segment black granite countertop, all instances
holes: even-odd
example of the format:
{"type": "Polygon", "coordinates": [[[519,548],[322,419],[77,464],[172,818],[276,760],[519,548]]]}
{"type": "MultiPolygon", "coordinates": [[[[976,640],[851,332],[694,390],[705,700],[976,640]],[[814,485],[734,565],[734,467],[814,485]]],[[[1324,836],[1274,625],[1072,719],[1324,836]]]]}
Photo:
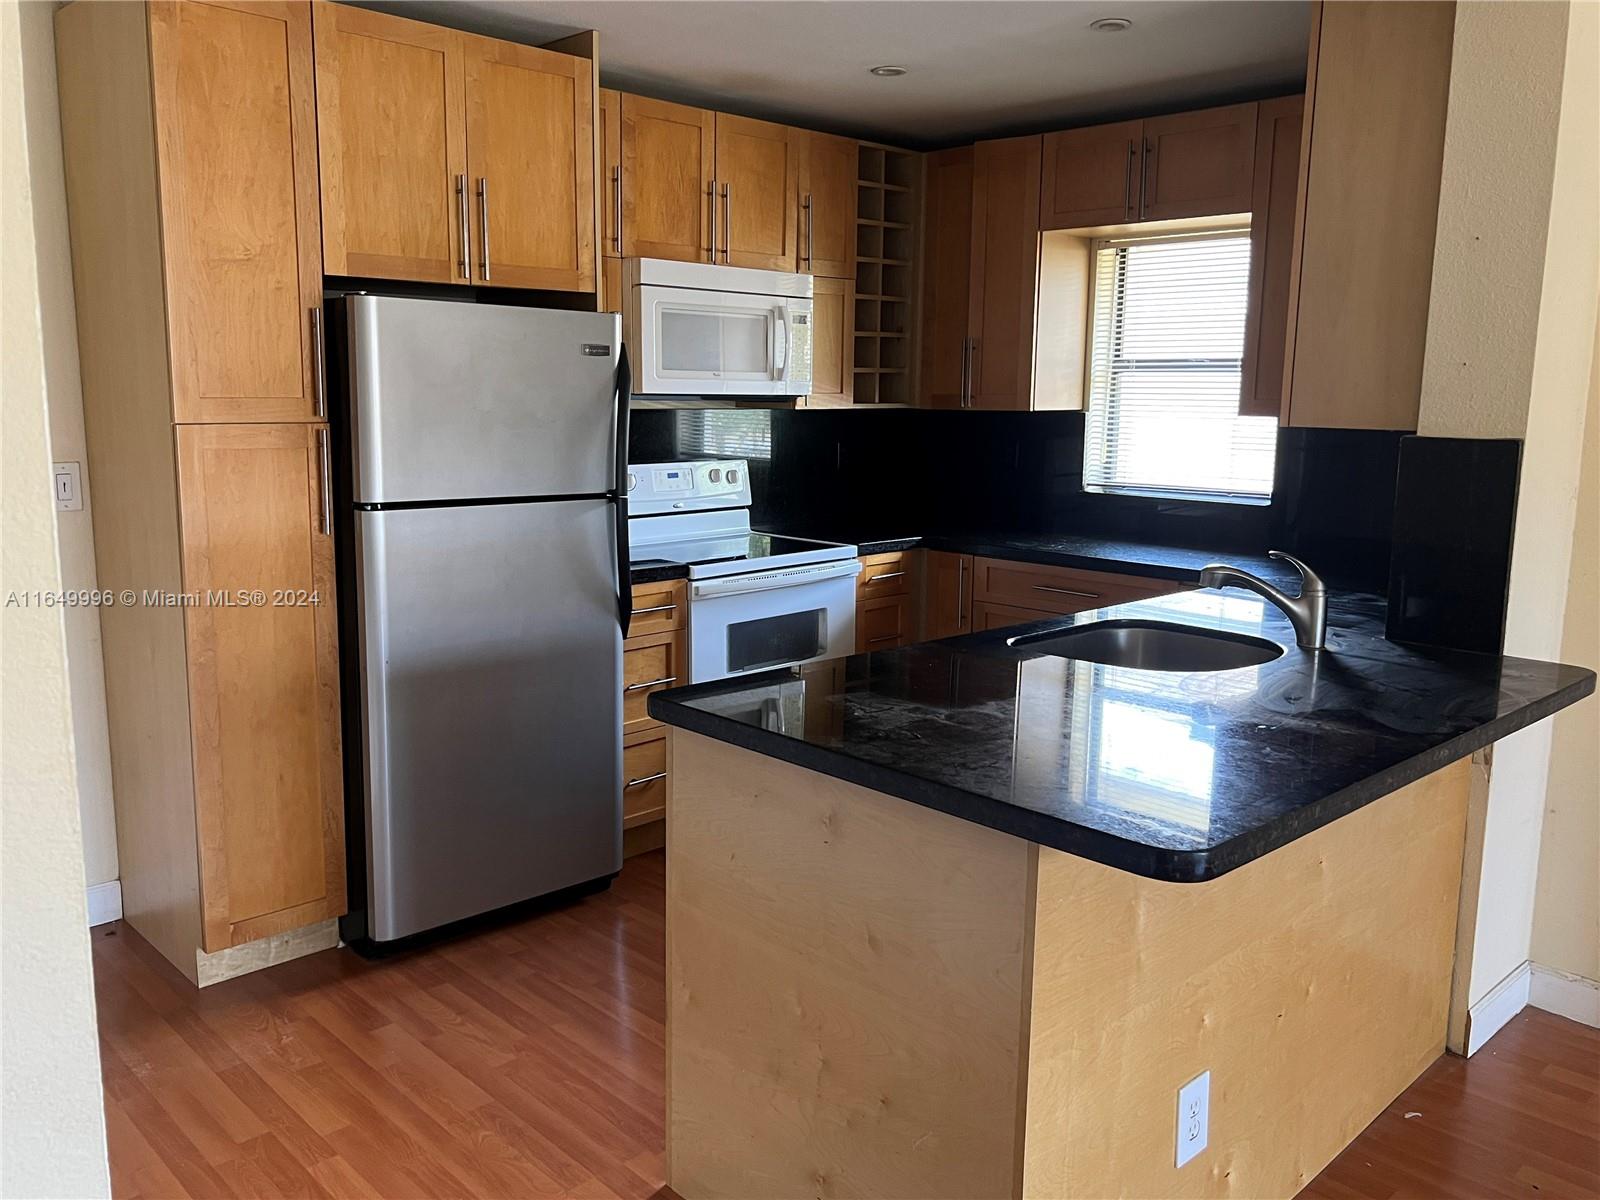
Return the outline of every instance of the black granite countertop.
{"type": "MultiPolygon", "coordinates": [[[[653,694],[647,707],[656,719],[1096,861],[1161,880],[1195,883],[1220,876],[1593,692],[1596,676],[1586,669],[1523,659],[1401,645],[1384,640],[1384,601],[1372,595],[1331,597],[1327,650],[1301,651],[1278,610],[1247,591],[1182,593],[1012,628],[851,657],[843,663],[776,671],[653,694]],[[1261,636],[1288,648],[1265,665],[1217,672],[1177,673],[1104,666],[1006,644],[1015,636],[1111,617],[1161,619],[1261,636]],[[781,732],[760,728],[749,700],[772,687],[805,690],[806,709],[827,716],[781,732]]],[[[1151,566],[1180,569],[1172,558],[1151,566]]]]}
{"type": "Polygon", "coordinates": [[[679,563],[655,564],[647,566],[632,566],[629,571],[632,584],[640,584],[675,579],[683,579],[688,577],[688,565],[679,563]]]}

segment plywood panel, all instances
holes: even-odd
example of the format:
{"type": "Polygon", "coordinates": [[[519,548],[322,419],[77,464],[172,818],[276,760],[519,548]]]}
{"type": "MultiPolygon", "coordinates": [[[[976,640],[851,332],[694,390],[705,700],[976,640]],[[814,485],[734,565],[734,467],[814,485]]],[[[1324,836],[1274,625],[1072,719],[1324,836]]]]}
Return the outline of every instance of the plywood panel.
{"type": "Polygon", "coordinates": [[[1019,1023],[1025,988],[1024,904],[1031,888],[1029,847],[1020,840],[680,730],[673,730],[668,833],[668,1186],[688,1197],[900,1196],[972,1198],[1014,1195],[1018,1091],[1021,1081],[1019,1023]]]}
{"type": "Polygon", "coordinates": [[[322,272],[310,15],[304,3],[157,3],[150,7],[150,49],[155,99],[175,416],[178,421],[274,421],[319,419],[312,323],[320,308],[322,272]]]}
{"type": "Polygon", "coordinates": [[[1443,1050],[1465,823],[1467,764],[1464,759],[1210,884],[1164,884],[1048,849],[1039,850],[1024,1192],[1029,1196],[1292,1197],[1443,1050]],[[1211,1071],[1209,1148],[1183,1168],[1174,1167],[1177,1088],[1207,1069],[1211,1071]]]}

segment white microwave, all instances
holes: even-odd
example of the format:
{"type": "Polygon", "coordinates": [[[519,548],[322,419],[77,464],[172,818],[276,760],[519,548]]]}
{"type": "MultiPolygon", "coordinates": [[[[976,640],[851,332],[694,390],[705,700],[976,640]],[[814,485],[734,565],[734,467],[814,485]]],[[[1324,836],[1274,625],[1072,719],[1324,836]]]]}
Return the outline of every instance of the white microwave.
{"type": "Polygon", "coordinates": [[[792,273],[644,258],[623,260],[624,336],[633,362],[635,395],[796,397],[812,391],[812,276],[792,273]]]}

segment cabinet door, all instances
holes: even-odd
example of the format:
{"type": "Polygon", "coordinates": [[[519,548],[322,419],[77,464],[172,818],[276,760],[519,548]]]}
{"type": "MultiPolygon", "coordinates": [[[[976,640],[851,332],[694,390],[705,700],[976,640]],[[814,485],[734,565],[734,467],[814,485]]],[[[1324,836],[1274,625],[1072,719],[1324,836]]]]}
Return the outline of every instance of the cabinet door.
{"type": "Polygon", "coordinates": [[[664,735],[634,740],[623,748],[622,824],[625,830],[666,817],[668,782],[667,740],[664,735]]]}
{"type": "Polygon", "coordinates": [[[683,630],[627,638],[624,645],[623,662],[623,733],[627,735],[646,729],[659,728],[659,723],[649,717],[647,709],[648,697],[653,692],[687,682],[688,675],[683,630]]]}
{"type": "Polygon", "coordinates": [[[1279,416],[1282,409],[1293,242],[1298,192],[1299,164],[1304,96],[1296,95],[1259,103],[1252,208],[1250,281],[1239,407],[1241,414],[1279,416]]]}
{"type": "Polygon", "coordinates": [[[622,188],[621,93],[612,89],[599,89],[602,178],[596,185],[604,190],[601,198],[602,226],[602,253],[604,257],[620,258],[622,254],[622,188]]]}
{"type": "Polygon", "coordinates": [[[623,257],[647,257],[686,261],[712,261],[711,210],[715,147],[715,115],[710,111],[624,93],[621,98],[622,240],[623,257]]]}
{"type": "Polygon", "coordinates": [[[185,610],[196,816],[201,871],[204,950],[210,952],[345,912],[343,821],[331,504],[322,487],[329,474],[326,426],[301,424],[179,425],[177,435],[184,591],[200,598],[185,610]]]}
{"type": "Polygon", "coordinates": [[[1068,229],[1125,223],[1137,219],[1142,157],[1143,122],[1137,120],[1052,133],[1044,136],[1040,222],[1042,229],[1068,229]]]}
{"type": "Polygon", "coordinates": [[[715,122],[717,202],[718,261],[735,266],[795,272],[798,260],[797,192],[803,147],[801,131],[777,124],[718,112],[715,122]]]}
{"type": "Polygon", "coordinates": [[[973,607],[973,627],[976,633],[1015,626],[1049,618],[1058,614],[1003,605],[977,600],[973,607]]]}
{"type": "Polygon", "coordinates": [[[340,4],[318,3],[314,7],[318,147],[320,152],[324,265],[328,274],[464,283],[471,279],[466,212],[466,153],[461,34],[452,30],[340,4]]]}
{"type": "Polygon", "coordinates": [[[977,143],[975,149],[968,329],[971,337],[968,408],[1029,410],[1032,397],[1034,330],[1038,264],[1038,224],[1042,138],[1034,136],[977,143]]]}
{"type": "Polygon", "coordinates": [[[303,4],[157,4],[148,9],[174,417],[177,422],[312,421],[324,415],[320,395],[321,262],[310,17],[303,4]]]}
{"type": "Polygon", "coordinates": [[[963,406],[967,385],[969,292],[973,228],[973,147],[967,146],[928,154],[925,163],[920,403],[931,408],[957,408],[963,406]]]}
{"type": "Polygon", "coordinates": [[[928,639],[937,639],[972,632],[972,598],[973,555],[928,551],[925,557],[926,585],[923,636],[928,639]]]}
{"type": "Polygon", "coordinates": [[[592,63],[588,59],[494,39],[464,36],[468,172],[473,192],[472,219],[476,281],[483,284],[568,291],[593,291],[596,285],[594,148],[592,63]]]}
{"type": "Polygon", "coordinates": [[[816,132],[802,132],[803,154],[799,214],[800,224],[799,237],[800,269],[816,276],[854,279],[856,237],[858,152],[855,140],[816,132]]]}
{"type": "Polygon", "coordinates": [[[863,653],[875,650],[891,649],[907,643],[911,635],[911,602],[909,596],[896,595],[859,602],[856,607],[856,653],[863,653]]]}
{"type": "Polygon", "coordinates": [[[1143,122],[1144,156],[1140,214],[1142,220],[1161,220],[1249,212],[1251,208],[1257,113],[1255,102],[1148,119],[1143,122]]]}
{"type": "Polygon", "coordinates": [[[819,276],[814,279],[812,327],[812,391],[805,401],[806,407],[818,407],[848,405],[852,402],[853,378],[853,349],[852,318],[854,286],[850,281],[819,276]]]}

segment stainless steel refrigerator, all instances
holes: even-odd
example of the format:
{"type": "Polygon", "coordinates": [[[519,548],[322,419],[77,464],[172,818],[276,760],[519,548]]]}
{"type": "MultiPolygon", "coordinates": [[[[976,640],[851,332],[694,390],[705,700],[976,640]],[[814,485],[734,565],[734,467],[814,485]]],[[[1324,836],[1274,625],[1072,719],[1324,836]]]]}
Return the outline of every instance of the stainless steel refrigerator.
{"type": "Polygon", "coordinates": [[[353,815],[365,827],[365,938],[383,943],[554,891],[609,878],[621,868],[621,644],[631,608],[626,537],[627,367],[617,315],[355,294],[342,299],[348,370],[354,628],[360,723],[361,806],[353,815]]]}

